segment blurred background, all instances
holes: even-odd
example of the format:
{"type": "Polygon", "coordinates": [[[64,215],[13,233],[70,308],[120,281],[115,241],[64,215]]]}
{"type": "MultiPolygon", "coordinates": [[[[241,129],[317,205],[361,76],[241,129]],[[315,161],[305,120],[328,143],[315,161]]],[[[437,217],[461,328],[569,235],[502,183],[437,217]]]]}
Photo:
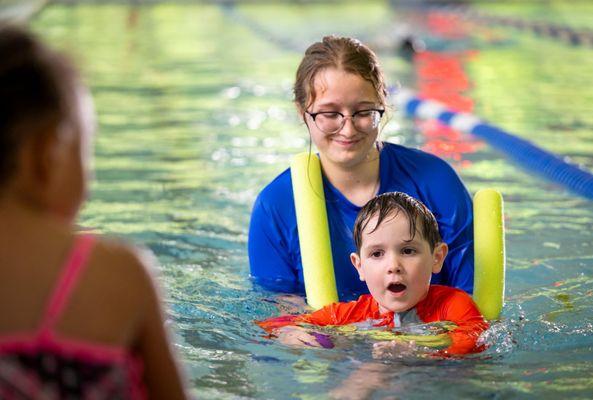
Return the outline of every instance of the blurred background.
{"type": "MultiPolygon", "coordinates": [[[[159,279],[168,292],[167,309],[171,326],[176,331],[175,346],[183,358],[195,393],[204,399],[321,399],[362,362],[371,361],[371,339],[343,336],[334,350],[290,350],[266,339],[252,321],[278,314],[277,296],[254,285],[249,277],[246,242],[251,205],[260,189],[286,168],[292,155],[308,149],[308,134],[295,112],[291,90],[296,69],[307,46],[329,34],[353,36],[370,45],[380,57],[389,85],[416,90],[421,96],[443,102],[453,110],[471,113],[588,171],[593,171],[593,1],[468,1],[458,2],[382,1],[32,1],[0,0],[0,20],[25,21],[47,42],[73,56],[94,96],[100,126],[95,142],[96,179],[79,223],[102,233],[122,236],[153,250],[161,263],[159,279]]],[[[471,193],[488,186],[500,190],[505,198],[507,259],[506,302],[502,319],[491,328],[486,339],[492,346],[484,354],[459,360],[428,360],[416,357],[393,361],[389,383],[376,391],[373,398],[572,398],[592,398],[593,382],[593,202],[518,165],[482,141],[437,122],[410,119],[394,106],[382,134],[384,140],[422,149],[447,159],[461,176],[471,193]]]]}

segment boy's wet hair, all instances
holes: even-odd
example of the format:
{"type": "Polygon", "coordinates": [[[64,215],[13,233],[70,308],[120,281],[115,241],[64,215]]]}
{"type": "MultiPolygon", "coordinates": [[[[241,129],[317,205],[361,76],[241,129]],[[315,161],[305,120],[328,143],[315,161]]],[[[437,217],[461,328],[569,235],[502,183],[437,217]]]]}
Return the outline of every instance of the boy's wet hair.
{"type": "Polygon", "coordinates": [[[368,202],[359,212],[354,225],[354,230],[353,234],[357,253],[360,254],[360,250],[362,246],[362,234],[373,217],[377,216],[377,220],[376,224],[369,233],[374,232],[387,217],[395,216],[402,212],[404,213],[409,222],[410,230],[410,239],[414,238],[418,231],[429,244],[431,251],[434,250],[435,246],[442,241],[438,228],[437,222],[431,211],[420,201],[402,192],[392,192],[379,195],[368,202]]]}
{"type": "Polygon", "coordinates": [[[12,26],[0,26],[0,184],[5,183],[15,171],[17,155],[22,144],[30,137],[55,132],[57,128],[71,124],[75,126],[79,123],[76,111],[78,80],[78,74],[66,57],[48,48],[32,34],[23,28],[12,26]]]}

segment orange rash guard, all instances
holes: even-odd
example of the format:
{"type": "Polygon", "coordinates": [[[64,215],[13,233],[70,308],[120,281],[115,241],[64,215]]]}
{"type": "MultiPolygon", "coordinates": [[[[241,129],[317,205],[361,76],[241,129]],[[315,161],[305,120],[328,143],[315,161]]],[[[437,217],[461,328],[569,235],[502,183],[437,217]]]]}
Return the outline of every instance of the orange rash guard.
{"type": "Polygon", "coordinates": [[[488,324],[469,295],[462,290],[446,286],[436,285],[431,285],[426,297],[422,300],[412,309],[397,316],[392,312],[380,313],[378,304],[371,295],[361,295],[358,300],[345,303],[334,303],[309,314],[280,316],[257,322],[259,326],[270,333],[279,328],[292,325],[307,324],[322,326],[334,326],[345,325],[370,320],[374,322],[373,326],[392,328],[401,320],[404,325],[409,321],[427,323],[441,321],[449,321],[458,326],[448,334],[452,344],[443,350],[443,354],[464,354],[482,351],[485,346],[478,346],[477,341],[481,333],[488,328],[488,324]]]}

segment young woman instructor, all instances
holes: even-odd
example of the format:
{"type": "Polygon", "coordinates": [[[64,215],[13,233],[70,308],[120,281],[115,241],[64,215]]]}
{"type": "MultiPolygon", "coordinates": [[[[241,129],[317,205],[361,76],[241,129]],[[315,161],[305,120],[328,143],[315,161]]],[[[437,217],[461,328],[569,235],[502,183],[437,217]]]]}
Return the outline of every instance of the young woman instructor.
{"type": "MultiPolygon", "coordinates": [[[[472,205],[469,195],[456,173],[446,162],[431,154],[397,145],[377,141],[380,125],[386,107],[386,84],[376,56],[369,48],[354,39],[330,36],[309,47],[297,71],[294,92],[296,106],[319,153],[323,174],[324,187],[336,281],[340,300],[348,300],[368,291],[350,263],[350,253],[355,251],[352,230],[357,213],[366,202],[378,194],[394,191],[402,191],[422,201],[436,216],[442,237],[450,249],[441,273],[433,275],[432,283],[454,286],[471,293],[473,285],[473,250],[472,205]]],[[[257,282],[269,289],[285,292],[304,292],[303,276],[290,171],[287,169],[264,188],[256,199],[251,218],[248,243],[251,273],[257,282]]]]}

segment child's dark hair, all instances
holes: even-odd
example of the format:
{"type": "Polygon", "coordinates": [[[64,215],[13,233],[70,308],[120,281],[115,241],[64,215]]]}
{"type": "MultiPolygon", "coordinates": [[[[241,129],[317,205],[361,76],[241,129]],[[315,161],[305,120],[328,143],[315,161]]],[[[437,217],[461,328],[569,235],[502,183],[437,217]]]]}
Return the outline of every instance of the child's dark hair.
{"type": "Polygon", "coordinates": [[[362,245],[362,234],[371,219],[377,215],[377,221],[375,226],[369,233],[374,232],[386,217],[403,212],[409,221],[410,229],[410,239],[414,238],[418,231],[429,244],[431,251],[434,250],[435,246],[442,241],[436,220],[431,211],[420,201],[402,192],[392,192],[379,195],[368,202],[359,212],[354,225],[354,230],[353,235],[358,255],[362,245]]]}
{"type": "Polygon", "coordinates": [[[14,172],[16,165],[16,158],[19,149],[26,139],[32,136],[55,132],[57,128],[63,124],[77,124],[77,101],[78,75],[72,65],[65,57],[42,44],[34,35],[22,28],[11,26],[0,26],[0,184],[5,183],[14,172]]]}

